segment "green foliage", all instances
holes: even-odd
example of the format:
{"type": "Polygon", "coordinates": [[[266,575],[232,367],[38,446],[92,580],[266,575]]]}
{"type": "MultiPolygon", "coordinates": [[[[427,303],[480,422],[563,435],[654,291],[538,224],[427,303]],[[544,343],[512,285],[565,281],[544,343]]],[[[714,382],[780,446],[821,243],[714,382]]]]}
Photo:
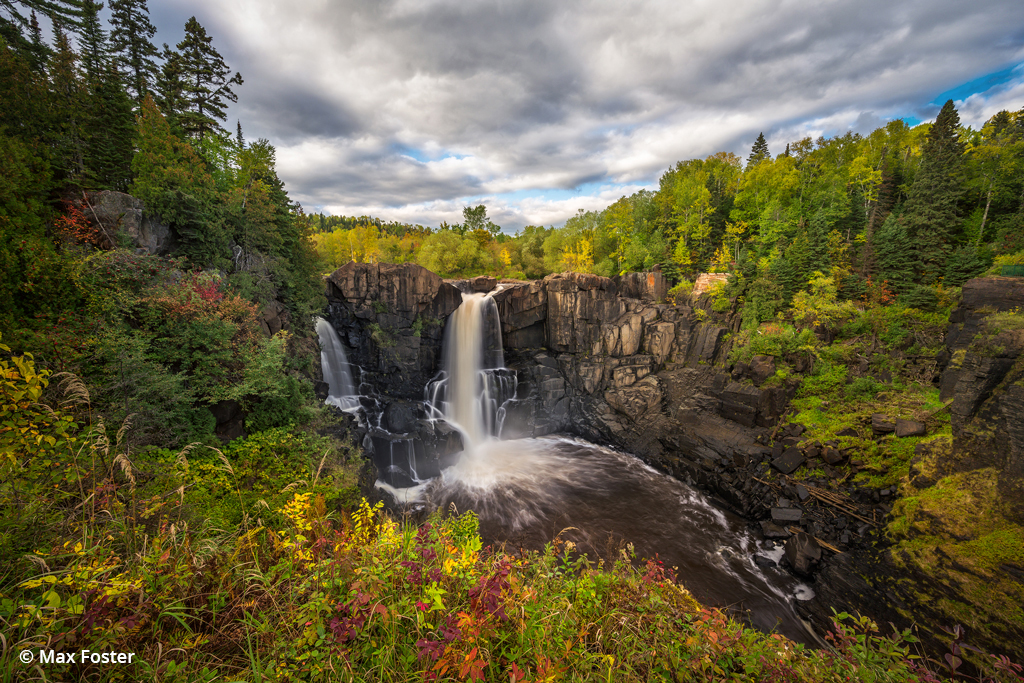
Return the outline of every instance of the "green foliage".
{"type": "Polygon", "coordinates": [[[818,347],[819,343],[813,332],[808,329],[797,330],[793,325],[772,323],[753,330],[745,330],[737,337],[729,358],[731,362],[748,362],[753,356],[760,355],[772,356],[781,358],[791,354],[812,352],[818,347]]]}
{"type": "Polygon", "coordinates": [[[135,177],[130,193],[145,202],[147,209],[172,225],[183,243],[183,252],[198,263],[226,264],[229,254],[228,245],[229,236],[219,215],[216,188],[206,165],[190,145],[177,138],[151,98],[147,98],[143,103],[139,119],[137,146],[138,150],[132,162],[132,170],[135,177]]]}

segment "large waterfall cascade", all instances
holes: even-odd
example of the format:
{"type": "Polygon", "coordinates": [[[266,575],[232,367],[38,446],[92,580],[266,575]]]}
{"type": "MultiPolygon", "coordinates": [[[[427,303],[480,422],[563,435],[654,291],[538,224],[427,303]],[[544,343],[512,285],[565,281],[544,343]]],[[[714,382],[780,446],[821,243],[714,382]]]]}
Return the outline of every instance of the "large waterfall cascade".
{"type": "Polygon", "coordinates": [[[334,328],[327,320],[317,317],[316,322],[316,330],[320,341],[323,376],[329,387],[329,394],[326,402],[344,410],[355,410],[359,405],[358,396],[353,382],[351,370],[342,343],[334,328]]]}
{"type": "Polygon", "coordinates": [[[462,431],[467,452],[472,452],[488,440],[500,434],[502,408],[505,401],[514,397],[516,386],[515,374],[505,369],[499,317],[496,303],[490,294],[471,293],[463,295],[463,304],[451,315],[445,330],[442,373],[427,386],[425,399],[435,418],[442,418],[462,431]]]}

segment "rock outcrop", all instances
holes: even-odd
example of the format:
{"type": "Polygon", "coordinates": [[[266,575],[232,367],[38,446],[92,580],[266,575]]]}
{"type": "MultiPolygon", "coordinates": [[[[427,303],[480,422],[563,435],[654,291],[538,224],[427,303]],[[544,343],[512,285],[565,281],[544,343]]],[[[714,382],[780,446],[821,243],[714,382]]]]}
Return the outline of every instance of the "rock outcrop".
{"type": "Polygon", "coordinates": [[[124,193],[113,191],[87,192],[84,197],[73,200],[87,218],[97,224],[100,229],[111,243],[111,247],[117,246],[120,239],[127,240],[134,248],[144,250],[148,253],[163,256],[172,252],[176,245],[176,240],[172,229],[157,217],[145,212],[144,203],[139,199],[124,193]]]}

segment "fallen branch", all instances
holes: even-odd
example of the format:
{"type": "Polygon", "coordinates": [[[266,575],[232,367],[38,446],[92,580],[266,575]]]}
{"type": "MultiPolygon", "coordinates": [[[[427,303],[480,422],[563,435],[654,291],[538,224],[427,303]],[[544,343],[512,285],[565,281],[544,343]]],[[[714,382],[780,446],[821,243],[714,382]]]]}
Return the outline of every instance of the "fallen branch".
{"type": "Polygon", "coordinates": [[[108,240],[112,248],[116,247],[116,242],[111,237],[104,227],[102,222],[99,218],[98,215],[87,198],[87,194],[84,190],[82,193],[83,201],[90,210],[96,221],[97,225],[101,231],[108,240]]]}
{"type": "MultiPolygon", "coordinates": [[[[843,551],[832,545],[816,537],[812,536],[813,539],[821,546],[837,554],[843,553],[843,551]]],[[[797,527],[789,527],[788,531],[795,534],[800,533],[806,533],[801,528],[797,527]]]]}

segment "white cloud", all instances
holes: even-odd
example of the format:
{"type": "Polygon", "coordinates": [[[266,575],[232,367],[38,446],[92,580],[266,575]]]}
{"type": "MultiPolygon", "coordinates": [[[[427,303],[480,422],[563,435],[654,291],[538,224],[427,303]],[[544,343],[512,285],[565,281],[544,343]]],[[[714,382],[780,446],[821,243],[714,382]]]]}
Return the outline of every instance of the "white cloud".
{"type": "MultiPolygon", "coordinates": [[[[339,213],[376,213],[382,217],[419,216],[418,221],[457,220],[467,198],[604,183],[648,185],[676,161],[726,150],[745,156],[758,132],[764,131],[774,153],[791,140],[853,129],[863,132],[891,117],[924,111],[936,94],[1024,60],[1024,17],[1016,0],[996,0],[967,4],[950,0],[832,2],[749,0],[745,2],[580,0],[294,0],[286,4],[275,0],[169,0],[160,10],[161,23],[174,11],[181,15],[175,30],[194,12],[230,63],[245,79],[237,109],[248,137],[266,136],[278,145],[279,171],[293,195],[307,206],[326,206],[339,213]],[[429,161],[417,161],[409,150],[420,150],[429,161]]],[[[582,203],[521,199],[490,212],[511,222],[560,223],[582,203]]],[[[986,119],[989,111],[1024,106],[1020,78],[1011,85],[966,99],[961,116],[966,122],[986,119]]],[[[594,193],[585,208],[597,208],[603,197],[594,193]]]]}

